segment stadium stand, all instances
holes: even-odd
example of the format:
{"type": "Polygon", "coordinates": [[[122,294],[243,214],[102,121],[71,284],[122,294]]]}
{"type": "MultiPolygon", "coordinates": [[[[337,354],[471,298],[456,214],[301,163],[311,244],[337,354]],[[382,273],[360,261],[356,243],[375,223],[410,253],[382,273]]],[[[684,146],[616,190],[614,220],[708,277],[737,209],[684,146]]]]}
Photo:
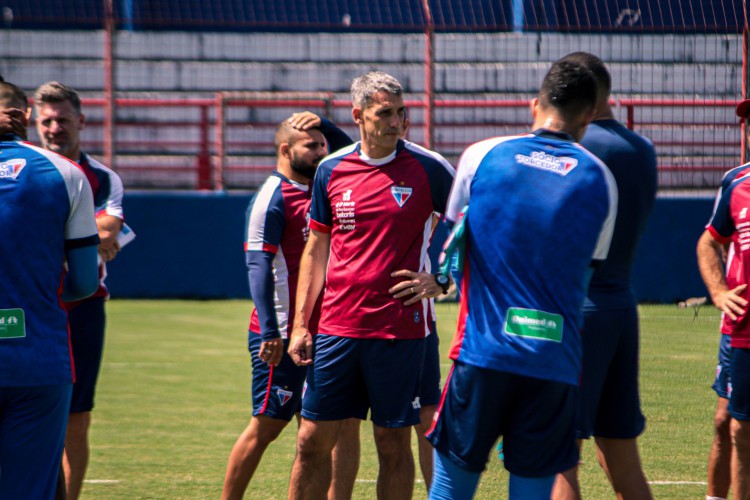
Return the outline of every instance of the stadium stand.
{"type": "MultiPolygon", "coordinates": [[[[453,160],[467,144],[486,136],[524,131],[529,121],[526,105],[498,109],[493,102],[525,100],[532,96],[550,61],[577,49],[596,53],[608,62],[613,78],[613,96],[624,102],[630,99],[735,101],[741,94],[743,13],[737,3],[680,0],[640,2],[641,10],[614,9],[618,3],[606,0],[525,1],[526,16],[522,25],[513,27],[512,1],[473,0],[468,2],[431,1],[436,28],[434,86],[437,108],[432,146],[453,160]],[[449,101],[484,101],[487,105],[441,106],[449,101]]],[[[333,92],[332,100],[344,100],[352,77],[376,66],[400,78],[414,103],[422,104],[426,87],[424,18],[420,0],[342,1],[309,4],[299,1],[255,2],[250,10],[242,2],[227,0],[212,2],[161,0],[116,3],[118,31],[115,47],[117,97],[159,99],[214,99],[216,92],[333,92]]],[[[67,2],[3,0],[5,29],[0,31],[0,74],[30,90],[45,80],[61,80],[81,90],[83,96],[100,98],[105,84],[102,54],[106,38],[99,28],[104,20],[100,2],[73,0],[67,2]]],[[[119,106],[117,113],[117,166],[128,187],[196,187],[196,157],[219,154],[215,143],[217,111],[211,106],[207,121],[201,121],[201,106],[153,106],[119,106]]],[[[713,187],[723,171],[738,162],[739,135],[731,105],[694,107],[652,105],[631,110],[619,105],[618,116],[624,122],[632,112],[636,129],[659,144],[662,187],[713,187]]],[[[269,128],[290,113],[290,107],[236,106],[226,111],[226,188],[254,188],[273,163],[269,128]]],[[[87,149],[101,154],[103,110],[98,106],[88,106],[87,149]]],[[[425,141],[424,109],[413,105],[411,140],[425,141]]],[[[343,125],[350,123],[348,107],[328,105],[317,109],[343,125]]]]}

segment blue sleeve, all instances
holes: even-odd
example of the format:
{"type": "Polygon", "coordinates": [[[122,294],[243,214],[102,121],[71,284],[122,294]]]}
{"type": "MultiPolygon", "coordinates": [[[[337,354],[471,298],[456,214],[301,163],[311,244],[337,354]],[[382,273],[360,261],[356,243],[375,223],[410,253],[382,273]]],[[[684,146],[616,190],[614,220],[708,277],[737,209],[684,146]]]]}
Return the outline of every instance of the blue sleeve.
{"type": "Polygon", "coordinates": [[[354,141],[344,132],[329,120],[319,115],[321,122],[320,129],[327,141],[329,146],[329,152],[333,152],[352,144],[354,141]]]}
{"type": "Polygon", "coordinates": [[[433,207],[434,211],[441,214],[445,214],[448,206],[448,201],[455,174],[455,170],[451,164],[440,155],[415,144],[409,142],[405,142],[407,151],[422,165],[425,170],[429,183],[433,207]]]}
{"type": "Polygon", "coordinates": [[[96,245],[90,245],[71,248],[67,248],[65,252],[68,268],[68,272],[65,276],[63,284],[62,299],[67,302],[83,299],[93,294],[98,288],[99,284],[98,265],[97,261],[98,251],[96,245]]]}
{"type": "Polygon", "coordinates": [[[740,181],[736,181],[728,188],[723,193],[718,203],[710,224],[709,229],[713,229],[713,232],[724,238],[730,238],[735,231],[735,225],[730,213],[730,202],[733,191],[739,183],[743,182],[741,179],[740,181]]]}
{"type": "Polygon", "coordinates": [[[454,177],[453,177],[452,173],[444,168],[439,167],[434,169],[434,175],[430,175],[430,181],[432,196],[433,207],[435,211],[441,214],[445,214],[447,209],[448,201],[454,177]]]}
{"type": "Polygon", "coordinates": [[[275,254],[262,251],[246,251],[246,259],[251,297],[254,303],[259,319],[262,340],[266,341],[281,337],[275,310],[274,291],[275,293],[272,264],[275,254]]]}
{"type": "Polygon", "coordinates": [[[332,168],[327,161],[325,164],[320,166],[314,178],[313,187],[310,216],[311,220],[328,227],[332,227],[332,213],[330,203],[328,196],[328,185],[332,171],[332,168]]]}

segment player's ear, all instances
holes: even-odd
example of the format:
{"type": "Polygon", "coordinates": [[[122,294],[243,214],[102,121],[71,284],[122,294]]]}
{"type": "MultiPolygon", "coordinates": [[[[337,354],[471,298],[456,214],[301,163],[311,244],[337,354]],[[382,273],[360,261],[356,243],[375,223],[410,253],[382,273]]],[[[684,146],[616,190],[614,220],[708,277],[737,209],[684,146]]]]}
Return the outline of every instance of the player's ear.
{"type": "Polygon", "coordinates": [[[78,130],[82,130],[84,128],[85,124],[85,116],[83,113],[79,113],[79,119],[78,130]]]}
{"type": "Polygon", "coordinates": [[[279,148],[278,153],[279,157],[283,157],[288,159],[291,157],[290,152],[290,145],[288,142],[284,142],[279,145],[279,148]]]}
{"type": "Polygon", "coordinates": [[[539,103],[539,99],[537,98],[533,98],[530,102],[530,110],[532,117],[535,122],[537,114],[537,110],[539,103]]]}
{"type": "Polygon", "coordinates": [[[359,126],[362,122],[362,115],[363,111],[362,109],[357,107],[353,107],[352,110],[352,115],[354,122],[359,126]]]}

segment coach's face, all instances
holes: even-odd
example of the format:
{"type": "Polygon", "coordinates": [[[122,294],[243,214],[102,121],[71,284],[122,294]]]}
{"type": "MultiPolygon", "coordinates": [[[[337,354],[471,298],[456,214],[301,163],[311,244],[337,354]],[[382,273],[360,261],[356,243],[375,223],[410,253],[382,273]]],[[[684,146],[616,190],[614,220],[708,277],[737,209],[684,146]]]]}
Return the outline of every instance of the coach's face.
{"type": "Polygon", "coordinates": [[[353,120],[359,125],[362,141],[362,148],[365,154],[373,158],[382,158],[392,153],[396,148],[397,142],[404,131],[405,108],[402,96],[398,96],[384,91],[379,91],[372,95],[370,105],[365,108],[353,108],[353,120]]]}
{"type": "Polygon", "coordinates": [[[42,103],[36,107],[37,115],[37,131],[44,148],[62,155],[77,162],[80,152],[80,133],[84,125],[84,115],[77,112],[69,101],[57,103],[42,103]]]}

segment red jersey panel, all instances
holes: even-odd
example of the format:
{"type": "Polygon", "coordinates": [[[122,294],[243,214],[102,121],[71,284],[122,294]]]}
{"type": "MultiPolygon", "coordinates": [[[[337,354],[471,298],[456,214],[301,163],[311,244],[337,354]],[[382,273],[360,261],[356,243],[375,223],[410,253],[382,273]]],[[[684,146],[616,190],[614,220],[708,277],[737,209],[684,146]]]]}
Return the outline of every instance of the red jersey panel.
{"type": "Polygon", "coordinates": [[[394,154],[384,159],[372,160],[362,154],[358,143],[327,158],[320,165],[314,185],[310,225],[312,229],[331,233],[331,245],[319,331],[329,335],[363,338],[400,339],[423,338],[429,333],[430,302],[425,300],[411,306],[404,306],[403,299],[394,299],[388,290],[403,279],[390,277],[392,272],[402,269],[431,272],[427,253],[432,233],[433,213],[444,213],[454,174],[454,170],[447,161],[435,153],[408,142],[400,141],[394,154]]]}
{"type": "MultiPolygon", "coordinates": [[[[734,255],[731,265],[731,272],[732,276],[728,276],[727,283],[733,287],[741,283],[750,284],[750,177],[744,176],[733,182],[723,193],[717,205],[708,230],[716,240],[722,243],[731,242],[734,249],[734,255]]],[[[728,332],[731,336],[731,346],[739,348],[750,348],[750,317],[747,312],[733,321],[725,314],[721,332],[728,332]]],[[[748,299],[748,289],[741,293],[744,298],[748,299]]]]}

